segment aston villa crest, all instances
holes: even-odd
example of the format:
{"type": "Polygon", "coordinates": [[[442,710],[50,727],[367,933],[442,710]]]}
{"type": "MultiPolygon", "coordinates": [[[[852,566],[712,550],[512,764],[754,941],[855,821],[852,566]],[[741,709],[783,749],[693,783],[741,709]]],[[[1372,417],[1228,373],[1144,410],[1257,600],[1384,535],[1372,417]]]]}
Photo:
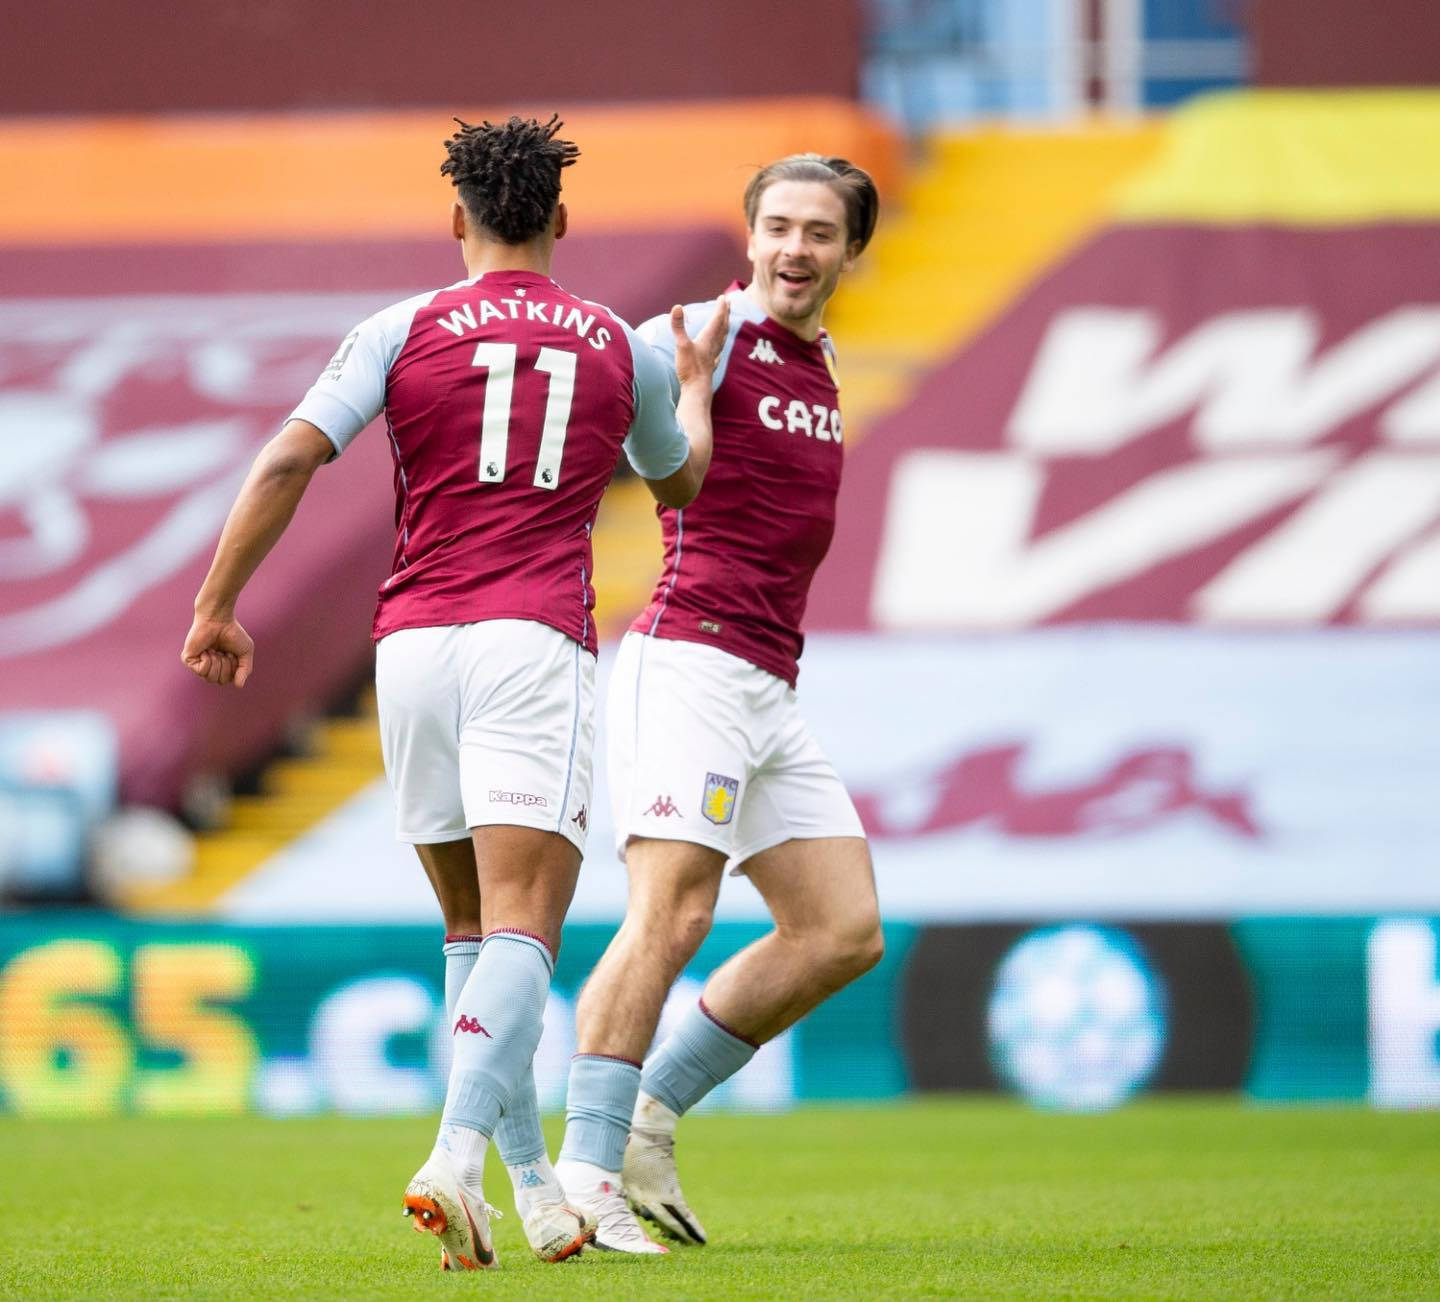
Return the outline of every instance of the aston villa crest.
{"type": "Polygon", "coordinates": [[[704,818],[717,825],[727,824],[733,819],[739,783],[736,779],[713,773],[707,773],[701,805],[704,818]]]}

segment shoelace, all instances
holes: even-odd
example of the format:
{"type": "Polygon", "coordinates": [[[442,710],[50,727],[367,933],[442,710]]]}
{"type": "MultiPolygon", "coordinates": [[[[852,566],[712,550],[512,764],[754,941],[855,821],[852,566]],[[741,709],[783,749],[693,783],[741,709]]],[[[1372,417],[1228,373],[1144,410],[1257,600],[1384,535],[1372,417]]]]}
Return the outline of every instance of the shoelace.
{"type": "Polygon", "coordinates": [[[641,1227],[622,1196],[617,1190],[608,1194],[601,1194],[593,1205],[598,1229],[596,1234],[613,1240],[628,1241],[649,1241],[649,1237],[641,1227]]]}
{"type": "Polygon", "coordinates": [[[505,1212],[491,1205],[481,1197],[473,1199],[473,1205],[478,1207],[486,1217],[492,1220],[504,1219],[505,1212]]]}

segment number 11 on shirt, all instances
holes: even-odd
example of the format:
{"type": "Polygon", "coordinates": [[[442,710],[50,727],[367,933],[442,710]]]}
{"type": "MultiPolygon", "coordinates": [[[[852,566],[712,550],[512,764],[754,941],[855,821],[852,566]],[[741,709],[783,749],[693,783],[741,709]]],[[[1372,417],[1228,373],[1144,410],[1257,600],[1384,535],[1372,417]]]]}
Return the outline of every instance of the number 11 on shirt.
{"type": "MultiPolygon", "coordinates": [[[[510,418],[517,353],[516,344],[487,342],[478,344],[471,365],[488,369],[479,454],[479,481],[498,484],[505,478],[510,418]]],[[[549,375],[548,393],[533,485],[550,491],[557,488],[574,391],[577,358],[573,353],[544,346],[540,349],[533,369],[549,375]]]]}

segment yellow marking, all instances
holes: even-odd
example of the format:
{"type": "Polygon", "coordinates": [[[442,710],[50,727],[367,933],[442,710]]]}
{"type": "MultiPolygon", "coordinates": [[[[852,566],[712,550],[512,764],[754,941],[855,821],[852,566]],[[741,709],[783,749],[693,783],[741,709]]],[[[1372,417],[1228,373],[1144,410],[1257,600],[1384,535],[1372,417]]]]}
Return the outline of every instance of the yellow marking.
{"type": "Polygon", "coordinates": [[[325,719],[316,727],[311,753],[303,758],[288,758],[273,763],[264,771],[262,795],[235,798],[227,827],[198,836],[191,876],[165,887],[132,890],[122,902],[129,911],[152,914],[202,912],[213,909],[219,899],[271,857],[383,775],[373,692],[368,692],[358,717],[325,719]]]}
{"type": "Polygon", "coordinates": [[[1097,123],[1070,130],[1022,131],[993,127],[936,137],[927,146],[927,158],[900,193],[882,193],[882,218],[874,241],[827,309],[826,326],[835,341],[844,388],[842,411],[847,444],[864,436],[877,419],[907,402],[924,374],[988,324],[1043,272],[1109,218],[1117,189],[1147,165],[1165,135],[1163,122],[1145,121],[1120,124],[1097,123]]]}
{"type": "Polygon", "coordinates": [[[1247,91],[1198,99],[1176,113],[1157,163],[1122,193],[1117,215],[1128,222],[1181,221],[1195,223],[1242,224],[1269,222],[1308,226],[1440,217],[1440,169],[1433,165],[1440,139],[1440,92],[1427,90],[1247,91]]]}

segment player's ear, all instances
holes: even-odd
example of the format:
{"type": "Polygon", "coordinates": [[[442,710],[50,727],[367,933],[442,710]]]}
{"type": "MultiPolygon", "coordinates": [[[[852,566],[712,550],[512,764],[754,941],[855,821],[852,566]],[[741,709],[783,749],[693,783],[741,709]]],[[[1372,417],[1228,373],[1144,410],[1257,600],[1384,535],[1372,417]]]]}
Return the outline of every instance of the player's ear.
{"type": "Polygon", "coordinates": [[[842,271],[847,272],[853,269],[862,250],[860,240],[850,242],[847,246],[845,255],[842,265],[842,271]]]}
{"type": "Polygon", "coordinates": [[[452,235],[457,240],[464,240],[466,232],[466,215],[464,205],[457,200],[452,203],[452,235]]]}
{"type": "Polygon", "coordinates": [[[754,231],[752,227],[747,230],[746,259],[753,263],[756,258],[754,231]]]}
{"type": "Polygon", "coordinates": [[[560,201],[557,205],[554,228],[554,238],[558,240],[564,238],[568,229],[568,209],[564,203],[560,201]]]}

